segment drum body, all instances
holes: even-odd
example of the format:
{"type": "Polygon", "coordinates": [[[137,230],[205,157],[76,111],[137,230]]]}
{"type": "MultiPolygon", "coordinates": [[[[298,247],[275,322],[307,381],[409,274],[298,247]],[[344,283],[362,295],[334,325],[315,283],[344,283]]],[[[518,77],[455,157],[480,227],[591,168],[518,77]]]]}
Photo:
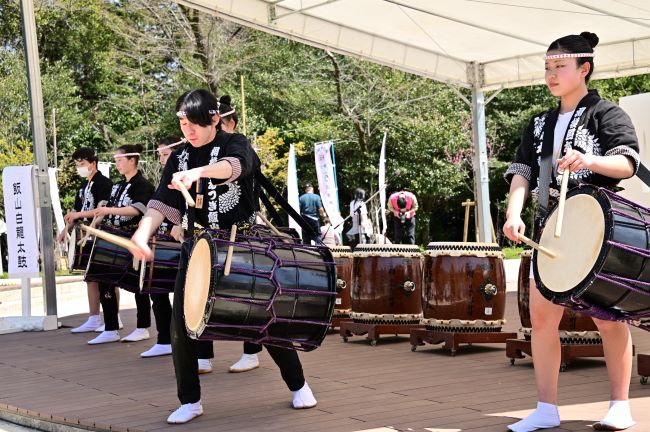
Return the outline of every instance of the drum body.
{"type": "Polygon", "coordinates": [[[428,327],[453,327],[456,332],[464,328],[483,328],[491,331],[500,329],[504,322],[506,295],[506,281],[501,248],[497,244],[487,243],[430,243],[424,253],[424,285],[422,299],[424,322],[428,327]]]}
{"type": "Polygon", "coordinates": [[[80,270],[85,271],[88,264],[88,261],[92,250],[93,242],[93,237],[88,237],[82,245],[76,244],[81,241],[83,237],[83,233],[78,225],[75,225],[70,234],[70,237],[68,251],[68,268],[71,270],[80,270]]]}
{"type": "MultiPolygon", "coordinates": [[[[106,240],[99,238],[95,238],[92,247],[84,279],[88,282],[96,282],[110,285],[120,287],[132,292],[139,292],[139,275],[133,270],[134,262],[133,256],[129,251],[106,240]]],[[[133,233],[106,226],[101,226],[100,230],[125,238],[130,238],[133,233]]]]}
{"type": "Polygon", "coordinates": [[[181,243],[166,235],[158,234],[150,239],[149,243],[153,256],[153,260],[140,263],[138,272],[129,267],[128,285],[132,285],[136,281],[133,278],[137,277],[137,285],[142,294],[166,294],[173,293],[180,259],[181,247],[181,243]]]}
{"type": "Polygon", "coordinates": [[[358,322],[369,322],[418,323],[422,316],[421,294],[422,280],[422,255],[417,245],[386,245],[358,244],[352,255],[351,317],[358,322]]]}
{"type": "Polygon", "coordinates": [[[543,296],[551,301],[571,307],[591,316],[609,320],[634,320],[650,316],[650,209],[638,205],[608,190],[586,185],[582,185],[568,192],[564,216],[563,235],[555,239],[554,233],[557,217],[557,208],[550,212],[542,224],[537,240],[556,254],[556,258],[551,258],[543,254],[535,254],[533,261],[535,279],[543,296]]]}
{"type": "Polygon", "coordinates": [[[352,268],[352,250],[347,246],[330,247],[336,265],[337,283],[337,293],[335,307],[334,316],[339,318],[348,317],[351,309],[351,302],[352,268]]]}
{"type": "MultiPolygon", "coordinates": [[[[576,312],[568,308],[565,308],[562,319],[559,325],[560,339],[564,341],[569,340],[572,342],[576,342],[584,336],[590,340],[599,338],[591,332],[596,332],[597,328],[591,317],[576,312]],[[589,334],[585,334],[585,332],[590,332],[589,334]]],[[[525,335],[529,334],[532,327],[529,308],[530,284],[530,271],[532,263],[532,251],[528,249],[522,252],[519,270],[517,291],[518,295],[518,307],[521,324],[525,335]]]]}
{"type": "Polygon", "coordinates": [[[289,239],[281,240],[277,237],[264,237],[255,232],[251,235],[238,234],[235,243],[229,243],[229,232],[218,230],[204,230],[195,236],[184,287],[184,312],[188,334],[195,339],[223,340],[242,340],[308,351],[317,348],[325,336],[330,323],[335,302],[336,269],[329,248],[318,246],[306,246],[289,239]],[[232,263],[229,276],[222,274],[229,245],[233,245],[232,263]]]}

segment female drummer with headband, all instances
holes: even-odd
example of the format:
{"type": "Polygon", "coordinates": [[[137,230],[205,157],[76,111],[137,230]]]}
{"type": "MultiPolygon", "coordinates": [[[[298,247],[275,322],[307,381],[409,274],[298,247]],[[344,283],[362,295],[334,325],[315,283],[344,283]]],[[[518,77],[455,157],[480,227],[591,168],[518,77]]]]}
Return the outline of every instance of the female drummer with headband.
{"type": "MultiPolygon", "coordinates": [[[[503,228],[504,234],[513,241],[518,241],[518,234],[524,234],[526,228],[520,213],[529,193],[543,205],[549,194],[552,201],[558,197],[560,189],[558,175],[566,168],[570,169],[571,183],[588,183],[603,187],[615,187],[620,180],[634,175],[639,165],[638,143],[634,129],[628,116],[616,104],[600,99],[597,92],[588,90],[587,83],[594,70],[594,48],[599,40],[594,33],[584,32],[580,35],[569,35],[556,40],[548,48],[545,59],[545,80],[550,92],[561,100],[558,107],[534,116],[525,130],[513,164],[508,169],[505,176],[510,185],[507,220],[503,228]],[[547,171],[552,175],[545,175],[542,161],[550,159],[554,169],[547,171]]],[[[535,289],[530,290],[530,312],[532,324],[532,350],[538,398],[537,408],[526,418],[509,426],[509,431],[520,432],[556,427],[560,424],[557,392],[561,357],[558,330],[564,307],[549,302],[535,289]]],[[[631,415],[628,398],[632,361],[632,344],[629,329],[625,323],[594,319],[602,337],[610,385],[610,407],[604,419],[592,426],[597,430],[623,430],[635,424],[631,415]]],[[[537,222],[544,215],[537,213],[537,222]]],[[[563,235],[572,235],[568,230],[563,235]]]]}
{"type": "MultiPolygon", "coordinates": [[[[147,211],[132,239],[137,247],[133,252],[143,259],[152,256],[147,241],[165,218],[190,230],[194,221],[205,227],[218,228],[229,228],[234,224],[253,223],[259,197],[254,178],[255,173],[260,167],[260,161],[246,138],[239,134],[228,134],[219,128],[219,102],[209,91],[200,89],[186,92],[177,100],[176,109],[182,131],[189,143],[173,153],[165,167],[160,184],[149,204],[147,211]],[[182,182],[191,192],[196,202],[196,208],[189,210],[176,182],[182,182]]],[[[202,414],[201,391],[197,367],[197,342],[187,335],[183,314],[183,291],[192,242],[192,233],[186,233],[186,240],[183,244],[175,290],[172,323],[172,351],[179,399],[182,405],[167,418],[168,423],[185,423],[202,414]]],[[[282,377],[293,394],[293,408],[309,408],[316,405],[316,401],[304,378],[301,363],[295,351],[267,345],[267,350],[281,370],[282,377]]]]}
{"type": "MultiPolygon", "coordinates": [[[[99,207],[94,211],[95,216],[103,218],[104,223],[119,229],[132,230],[136,227],[154,190],[153,186],[142,174],[138,169],[139,157],[143,149],[141,145],[123,145],[118,148],[114,156],[116,168],[125,179],[113,185],[110,198],[106,206],[99,207]]],[[[118,330],[118,299],[116,295],[114,286],[104,283],[99,283],[100,299],[104,311],[105,329],[101,334],[87,343],[92,345],[113,342],[120,340],[118,330]]],[[[121,339],[124,342],[131,342],[149,339],[148,329],[151,324],[151,309],[149,295],[136,293],[135,298],[137,309],[137,327],[132,333],[121,339]]]]}

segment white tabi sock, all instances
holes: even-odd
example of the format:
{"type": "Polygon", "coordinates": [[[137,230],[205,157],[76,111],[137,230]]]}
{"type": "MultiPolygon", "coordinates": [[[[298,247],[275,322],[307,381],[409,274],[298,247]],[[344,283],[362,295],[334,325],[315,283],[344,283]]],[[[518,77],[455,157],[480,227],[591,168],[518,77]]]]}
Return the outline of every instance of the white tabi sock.
{"type": "Polygon", "coordinates": [[[610,407],[604,419],[591,426],[596,430],[614,431],[627,429],[637,423],[632,419],[629,402],[628,400],[612,400],[610,403],[610,407]]]}
{"type": "Polygon", "coordinates": [[[510,425],[508,425],[508,429],[513,432],[529,432],[537,430],[556,427],[560,425],[560,419],[557,405],[541,402],[537,402],[537,408],[529,415],[520,421],[510,425]]]}

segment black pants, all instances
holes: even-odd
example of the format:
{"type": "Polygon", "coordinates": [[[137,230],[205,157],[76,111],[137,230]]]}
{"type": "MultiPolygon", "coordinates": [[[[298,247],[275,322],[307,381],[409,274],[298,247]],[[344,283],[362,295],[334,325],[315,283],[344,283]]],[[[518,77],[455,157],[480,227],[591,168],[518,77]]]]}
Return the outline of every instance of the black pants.
{"type": "Polygon", "coordinates": [[[415,244],[415,216],[410,219],[407,218],[403,224],[398,216],[394,218],[395,243],[400,244],[415,244]]]}
{"type": "MultiPolygon", "coordinates": [[[[177,384],[177,393],[181,404],[194,403],[201,399],[201,393],[198,369],[197,357],[200,343],[188,336],[185,327],[183,311],[184,286],[189,254],[191,247],[191,241],[187,241],[183,244],[175,288],[171,330],[172,340],[172,352],[177,384]]],[[[302,368],[297,351],[265,345],[269,353],[280,369],[282,377],[290,391],[296,391],[303,387],[305,382],[302,368]]]]}
{"type": "MultiPolygon", "coordinates": [[[[104,283],[99,283],[100,298],[100,302],[104,311],[105,330],[108,331],[118,330],[119,326],[118,317],[118,304],[115,290],[120,288],[104,283]]],[[[142,294],[136,293],[135,298],[137,313],[137,328],[149,328],[151,325],[151,318],[150,314],[151,310],[150,298],[148,294],[142,294]]]]}
{"type": "Polygon", "coordinates": [[[312,239],[317,245],[320,237],[320,225],[318,219],[312,219],[310,216],[302,215],[304,219],[313,230],[315,234],[314,236],[306,230],[303,230],[302,235],[303,243],[310,246],[312,239]]]}
{"type": "Polygon", "coordinates": [[[253,343],[251,342],[244,342],[243,346],[244,348],[243,353],[249,355],[256,354],[262,351],[262,345],[253,343]]]}
{"type": "Polygon", "coordinates": [[[171,344],[171,336],[170,332],[172,312],[172,307],[168,294],[151,294],[152,303],[152,307],[155,319],[158,334],[157,339],[157,344],[171,344]]]}

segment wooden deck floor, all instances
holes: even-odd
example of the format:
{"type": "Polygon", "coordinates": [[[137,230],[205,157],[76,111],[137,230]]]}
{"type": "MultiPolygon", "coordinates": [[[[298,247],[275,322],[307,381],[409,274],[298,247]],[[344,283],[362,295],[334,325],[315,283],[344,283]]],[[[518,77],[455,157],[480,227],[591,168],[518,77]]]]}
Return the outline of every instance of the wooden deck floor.
{"type": "MultiPolygon", "coordinates": [[[[141,359],[138,355],[154,342],[116,343],[92,347],[85,344],[91,334],[72,335],[64,328],[53,332],[0,335],[0,410],[90,429],[120,431],[350,431],[389,428],[405,431],[504,431],[506,425],[524,416],[535,404],[534,378],[531,359],[518,360],[514,366],[510,365],[503,345],[463,346],[454,358],[439,346],[427,345],[412,353],[407,338],[384,337],[372,348],[363,337],[354,337],[344,344],[338,334],[329,335],[321,348],[301,355],[307,379],[319,402],[315,409],[295,411],[290,408],[290,395],[268,353],[262,352],[260,369],[242,374],[229,374],[226,368],[241,355],[241,343],[215,342],[215,372],[201,376],[205,415],[186,425],[172,426],[165,423],[166,416],[178,406],[171,357],[141,359]]],[[[608,382],[603,359],[577,359],[560,378],[560,409],[563,421],[558,431],[590,430],[589,425],[605,414],[608,402],[608,382]]],[[[650,386],[640,385],[635,361],[631,385],[631,401],[637,425],[630,431],[650,431],[650,386]]],[[[515,293],[508,293],[507,330],[515,332],[519,325],[515,293]]],[[[637,352],[650,353],[650,334],[632,329],[637,352]]],[[[134,327],[135,314],[132,309],[121,312],[125,324],[124,335],[134,327]]],[[[62,319],[66,326],[79,325],[85,316],[74,316],[62,319]]]]}

